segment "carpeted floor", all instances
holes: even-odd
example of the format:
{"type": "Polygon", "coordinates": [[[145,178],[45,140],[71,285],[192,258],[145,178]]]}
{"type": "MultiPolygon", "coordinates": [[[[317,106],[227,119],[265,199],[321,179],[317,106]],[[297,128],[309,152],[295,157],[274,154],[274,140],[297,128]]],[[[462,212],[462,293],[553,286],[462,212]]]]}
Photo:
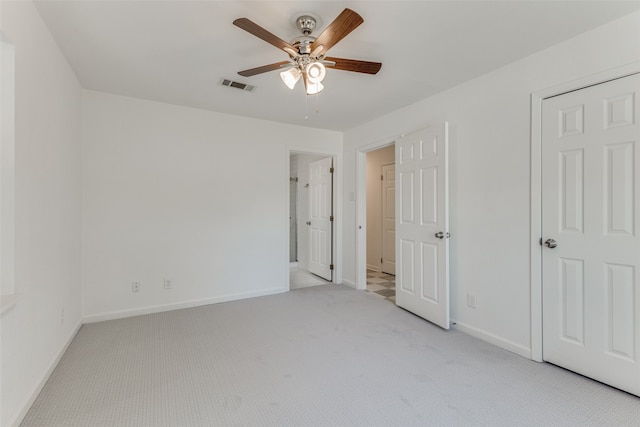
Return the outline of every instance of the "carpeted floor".
{"type": "Polygon", "coordinates": [[[26,426],[351,426],[640,426],[640,399],[553,366],[533,362],[456,331],[444,331],[376,296],[334,284],[307,288],[277,295],[98,323],[83,326],[21,425],[26,426]]]}

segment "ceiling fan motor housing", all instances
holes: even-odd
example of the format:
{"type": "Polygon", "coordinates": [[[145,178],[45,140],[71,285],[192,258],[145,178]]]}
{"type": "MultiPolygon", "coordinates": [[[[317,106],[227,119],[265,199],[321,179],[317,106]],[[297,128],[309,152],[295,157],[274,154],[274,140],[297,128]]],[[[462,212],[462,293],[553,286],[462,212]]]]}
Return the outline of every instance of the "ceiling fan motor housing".
{"type": "Polygon", "coordinates": [[[315,38],[310,36],[300,36],[293,39],[291,43],[298,51],[299,55],[311,54],[311,45],[315,40],[315,38]]]}
{"type": "Polygon", "coordinates": [[[304,34],[295,38],[290,43],[295,46],[298,51],[299,55],[307,55],[311,53],[311,44],[315,41],[315,37],[310,36],[311,32],[315,29],[317,22],[315,18],[309,15],[300,15],[296,20],[296,25],[299,30],[304,34]]]}

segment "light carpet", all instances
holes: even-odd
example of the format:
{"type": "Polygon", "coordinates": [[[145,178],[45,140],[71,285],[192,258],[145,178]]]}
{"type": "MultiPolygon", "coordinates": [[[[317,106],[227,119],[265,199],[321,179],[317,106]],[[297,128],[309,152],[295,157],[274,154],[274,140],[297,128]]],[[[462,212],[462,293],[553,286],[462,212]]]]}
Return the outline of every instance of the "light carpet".
{"type": "Polygon", "coordinates": [[[640,426],[640,399],[552,365],[533,362],[456,331],[445,331],[371,294],[336,285],[325,285],[293,291],[289,293],[85,325],[77,335],[24,420],[23,426],[414,426],[434,425],[453,426],[640,426]]]}

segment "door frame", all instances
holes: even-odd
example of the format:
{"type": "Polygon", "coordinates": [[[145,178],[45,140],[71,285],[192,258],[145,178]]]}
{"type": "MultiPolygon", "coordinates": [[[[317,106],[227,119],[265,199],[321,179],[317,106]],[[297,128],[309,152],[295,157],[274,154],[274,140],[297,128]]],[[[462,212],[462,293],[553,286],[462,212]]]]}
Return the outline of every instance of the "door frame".
{"type": "MultiPolygon", "coordinates": [[[[381,203],[380,210],[381,225],[380,234],[380,244],[381,252],[380,250],[381,260],[381,272],[384,272],[383,269],[384,260],[383,262],[385,245],[384,244],[384,214],[384,186],[381,185],[381,192],[380,199],[381,203]]],[[[395,160],[395,154],[393,163],[384,163],[380,165],[380,172],[383,176],[383,167],[388,166],[394,165],[394,172],[396,163],[395,160]]],[[[393,242],[394,252],[394,265],[395,263],[395,241],[393,242]]],[[[394,188],[396,188],[396,184],[394,183],[394,188]]],[[[394,202],[394,210],[395,208],[395,200],[394,202]]],[[[395,182],[395,176],[393,181],[395,182]]],[[[396,228],[394,225],[394,230],[396,228]]]]}
{"type": "MultiPolygon", "coordinates": [[[[292,145],[287,145],[285,150],[286,154],[286,167],[284,171],[282,192],[284,192],[286,201],[290,203],[289,195],[290,160],[291,154],[309,154],[333,158],[333,166],[334,170],[333,179],[333,214],[335,218],[332,229],[332,262],[334,266],[332,278],[332,283],[341,284],[343,279],[343,270],[342,261],[343,257],[342,244],[343,214],[343,155],[342,151],[336,151],[328,149],[303,147],[292,145]]],[[[285,281],[285,292],[290,291],[290,272],[289,249],[290,234],[288,214],[283,215],[283,223],[286,224],[285,248],[283,261],[285,281]]]]}
{"type": "Polygon", "coordinates": [[[630,75],[640,73],[640,60],[623,66],[615,68],[531,93],[531,148],[530,215],[530,280],[531,302],[531,357],[534,361],[543,362],[543,316],[542,293],[542,247],[539,242],[542,235],[542,143],[542,106],[544,99],[603,83],[630,75]]]}
{"type": "Polygon", "coordinates": [[[395,144],[397,140],[403,136],[403,134],[399,135],[385,138],[358,148],[356,152],[356,216],[355,231],[356,235],[355,274],[355,288],[358,290],[366,290],[366,272],[367,268],[366,257],[366,214],[366,153],[395,144]]]}

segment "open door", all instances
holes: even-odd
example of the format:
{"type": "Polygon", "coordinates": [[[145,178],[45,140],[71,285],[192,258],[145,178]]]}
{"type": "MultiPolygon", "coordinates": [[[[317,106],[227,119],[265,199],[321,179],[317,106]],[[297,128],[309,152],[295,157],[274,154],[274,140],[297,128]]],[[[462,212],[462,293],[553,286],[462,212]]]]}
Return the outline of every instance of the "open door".
{"type": "Polygon", "coordinates": [[[309,271],[331,282],[333,269],[332,258],[332,226],[333,222],[332,203],[332,179],[333,173],[332,158],[325,158],[309,164],[309,220],[307,224],[309,228],[309,271]]]}
{"type": "Polygon", "coordinates": [[[397,226],[396,253],[396,304],[401,307],[445,329],[450,328],[449,309],[449,271],[448,188],[448,125],[446,122],[441,125],[425,129],[404,137],[396,142],[396,180],[398,191],[396,202],[396,222],[397,226]]]}

